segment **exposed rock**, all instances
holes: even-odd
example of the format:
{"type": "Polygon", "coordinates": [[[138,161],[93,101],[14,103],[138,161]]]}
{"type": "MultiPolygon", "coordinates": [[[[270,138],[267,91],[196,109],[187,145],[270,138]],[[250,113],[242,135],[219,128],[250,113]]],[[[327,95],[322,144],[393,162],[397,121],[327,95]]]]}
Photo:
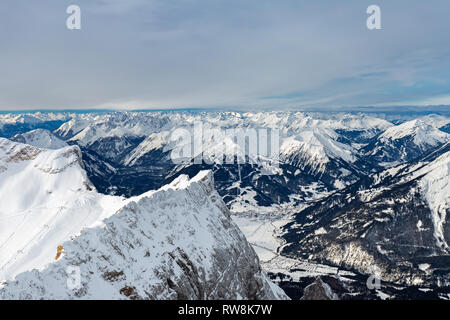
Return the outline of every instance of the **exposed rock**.
{"type": "Polygon", "coordinates": [[[0,299],[206,299],[287,299],[283,291],[270,281],[260,268],[258,257],[236,225],[232,221],[225,205],[213,187],[212,172],[202,171],[190,181],[187,176],[181,176],[170,185],[135,198],[113,215],[103,221],[100,226],[87,229],[72,240],[63,243],[64,251],[60,258],[39,271],[35,270],[19,274],[14,281],[6,281],[0,288],[0,299]],[[67,270],[79,269],[79,283],[73,288],[67,287],[71,277],[67,270]]]}
{"type": "Polygon", "coordinates": [[[313,283],[309,285],[304,289],[304,293],[301,299],[302,300],[337,300],[338,298],[337,294],[334,293],[329,285],[325,283],[318,277],[313,283]]]}

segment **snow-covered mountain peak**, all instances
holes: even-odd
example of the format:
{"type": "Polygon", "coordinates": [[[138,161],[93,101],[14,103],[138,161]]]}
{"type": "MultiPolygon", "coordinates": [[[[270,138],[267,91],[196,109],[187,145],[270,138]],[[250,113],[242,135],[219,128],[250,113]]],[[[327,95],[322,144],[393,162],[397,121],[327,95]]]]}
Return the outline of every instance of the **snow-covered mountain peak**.
{"type": "Polygon", "coordinates": [[[445,116],[435,114],[431,114],[418,118],[428,124],[432,125],[437,128],[440,128],[450,123],[450,118],[445,116]]]}
{"type": "Polygon", "coordinates": [[[336,122],[334,129],[348,130],[352,131],[353,130],[376,130],[383,131],[393,126],[392,123],[384,119],[379,118],[374,116],[363,114],[343,114],[335,120],[336,122]]]}
{"type": "Polygon", "coordinates": [[[153,133],[149,134],[142,142],[127,155],[123,162],[126,166],[130,166],[135,165],[137,161],[148,153],[152,151],[162,149],[166,147],[167,145],[170,132],[168,131],[161,131],[163,132],[153,133]]]}
{"type": "Polygon", "coordinates": [[[170,183],[162,187],[161,190],[166,190],[170,189],[179,190],[188,188],[191,184],[195,183],[200,184],[204,187],[208,194],[214,190],[214,179],[212,171],[208,170],[202,170],[195,176],[191,179],[189,179],[189,176],[183,174],[179,176],[170,183]]]}
{"type": "Polygon", "coordinates": [[[388,129],[367,145],[362,148],[369,160],[382,166],[387,167],[395,166],[404,162],[411,161],[421,156],[426,152],[431,151],[432,149],[450,141],[450,134],[440,130],[435,125],[428,123],[431,121],[420,119],[414,119],[388,129]]]}
{"type": "Polygon", "coordinates": [[[42,149],[0,138],[0,279],[5,280],[0,286],[0,299],[15,298],[40,299],[104,298],[119,299],[271,299],[286,298],[282,290],[273,284],[261,270],[256,254],[239,229],[232,221],[228,210],[218,193],[214,189],[213,174],[209,171],[201,171],[191,179],[183,174],[167,186],[127,199],[97,193],[90,183],[81,165],[81,155],[79,147],[73,146],[55,150],[42,149]],[[75,289],[67,287],[67,270],[72,267],[80,268],[82,284],[75,289]]]}
{"type": "Polygon", "coordinates": [[[25,144],[31,145],[39,148],[50,149],[61,149],[69,145],[57,137],[51,132],[49,130],[41,129],[36,129],[22,134],[18,134],[11,138],[11,140],[25,144]]]}
{"type": "Polygon", "coordinates": [[[113,207],[117,202],[113,198],[97,194],[82,167],[81,152],[78,146],[70,146],[56,150],[42,149],[1,138],[0,145],[0,278],[7,279],[22,271],[29,270],[30,267],[39,268],[52,260],[53,250],[48,247],[57,245],[64,239],[76,234],[85,226],[92,224],[105,213],[104,207],[108,208],[113,207]]]}
{"type": "Polygon", "coordinates": [[[450,211],[450,152],[446,152],[435,160],[417,172],[418,176],[425,173],[419,184],[422,192],[430,208],[432,215],[432,220],[434,227],[434,235],[437,245],[443,249],[449,251],[448,234],[445,230],[447,223],[447,215],[450,211]]]}
{"type": "Polygon", "coordinates": [[[169,115],[156,112],[144,113],[122,112],[114,112],[97,115],[79,115],[73,119],[66,123],[56,130],[56,133],[64,137],[71,138],[70,140],[75,141],[84,146],[89,145],[100,139],[110,137],[145,136],[158,131],[168,123],[169,115]]]}
{"type": "Polygon", "coordinates": [[[298,165],[307,165],[321,168],[319,171],[324,169],[323,165],[327,163],[332,159],[341,159],[350,163],[354,162],[356,159],[355,155],[356,151],[350,146],[336,141],[337,136],[335,132],[330,130],[316,128],[311,130],[304,130],[295,136],[284,139],[280,148],[280,152],[283,159],[296,159],[295,163],[298,165]]]}
{"type": "Polygon", "coordinates": [[[0,288],[0,298],[41,299],[215,299],[286,299],[282,290],[270,282],[260,268],[257,256],[238,228],[232,221],[222,200],[212,187],[212,174],[204,170],[190,180],[185,176],[180,177],[169,186],[130,199],[111,215],[95,226],[88,228],[71,240],[61,243],[58,252],[56,246],[52,246],[55,261],[38,271],[26,272],[18,275],[15,281],[7,281],[0,288]],[[72,289],[67,286],[67,268],[78,268],[80,275],[80,285],[72,289]]]}
{"type": "Polygon", "coordinates": [[[41,153],[40,149],[29,145],[18,143],[13,142],[5,138],[0,138],[0,168],[2,168],[0,172],[6,170],[9,163],[15,163],[23,161],[33,160],[41,153]]]}
{"type": "MultiPolygon", "coordinates": [[[[34,171],[37,169],[45,173],[54,174],[59,173],[68,168],[75,166],[75,170],[81,170],[83,165],[81,151],[78,146],[66,146],[63,148],[55,150],[43,149],[31,145],[8,140],[10,139],[0,138],[0,165],[3,169],[5,171],[9,170],[9,172],[4,174],[24,174],[27,169],[34,171]],[[20,167],[21,171],[18,170],[20,167]]],[[[89,183],[84,171],[83,172],[83,184],[89,184],[89,183]]]]}
{"type": "Polygon", "coordinates": [[[430,146],[434,146],[440,143],[446,142],[450,139],[450,135],[446,133],[441,131],[434,126],[420,119],[415,119],[404,123],[397,126],[392,127],[388,129],[379,137],[381,141],[386,142],[390,140],[398,140],[409,136],[414,137],[414,143],[417,145],[422,146],[426,145],[430,146]]]}
{"type": "Polygon", "coordinates": [[[263,112],[253,113],[249,112],[241,115],[253,123],[264,127],[277,128],[282,128],[287,131],[292,130],[297,133],[300,130],[315,128],[322,128],[346,130],[350,131],[359,130],[376,130],[383,131],[392,126],[393,124],[383,119],[363,114],[359,115],[342,113],[328,115],[317,113],[291,112],[263,112]]]}

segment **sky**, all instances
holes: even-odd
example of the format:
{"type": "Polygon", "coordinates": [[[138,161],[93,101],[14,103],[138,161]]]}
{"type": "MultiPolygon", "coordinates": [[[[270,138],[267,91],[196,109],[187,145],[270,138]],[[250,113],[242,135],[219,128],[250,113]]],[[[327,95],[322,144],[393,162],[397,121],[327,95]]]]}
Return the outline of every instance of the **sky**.
{"type": "Polygon", "coordinates": [[[249,110],[311,108],[335,108],[358,106],[450,105],[450,2],[446,0],[348,0],[344,1],[328,0],[112,0],[1,0],[0,8],[0,110],[57,109],[152,109],[200,107],[249,110]],[[81,8],[81,30],[68,30],[66,8],[73,3],[81,8]],[[374,4],[381,8],[381,30],[369,30],[366,25],[368,6],[374,4]]]}

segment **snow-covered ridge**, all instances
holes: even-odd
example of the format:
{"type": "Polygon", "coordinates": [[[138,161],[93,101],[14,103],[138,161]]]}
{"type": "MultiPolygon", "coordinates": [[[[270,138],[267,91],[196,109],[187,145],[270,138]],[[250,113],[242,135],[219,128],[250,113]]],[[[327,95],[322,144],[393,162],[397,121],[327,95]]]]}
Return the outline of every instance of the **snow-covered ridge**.
{"type": "Polygon", "coordinates": [[[54,254],[54,246],[79,233],[82,228],[95,224],[98,220],[104,217],[121,202],[120,198],[111,197],[98,194],[82,168],[80,147],[75,146],[67,147],[56,150],[42,149],[0,138],[0,279],[10,279],[20,272],[34,268],[40,268],[51,261],[54,254]]]}
{"type": "MultiPolygon", "coordinates": [[[[322,128],[336,130],[346,130],[350,131],[367,130],[374,130],[383,131],[394,125],[386,120],[363,114],[356,115],[343,113],[339,114],[332,114],[295,112],[267,112],[251,113],[243,113],[241,116],[249,122],[265,127],[276,128],[282,128],[286,132],[298,132],[307,129],[322,128]]],[[[233,116],[228,117],[233,119],[233,116]]]]}
{"type": "MultiPolygon", "coordinates": [[[[282,159],[291,163],[293,162],[303,167],[307,165],[317,167],[317,171],[324,171],[324,164],[328,163],[330,158],[337,159],[341,159],[350,163],[355,161],[357,151],[352,147],[337,141],[338,137],[335,131],[329,129],[319,128],[314,128],[310,129],[303,129],[293,136],[284,136],[280,137],[281,142],[280,155],[282,159]]],[[[197,151],[203,154],[203,158],[215,159],[217,154],[223,154],[228,157],[232,155],[226,153],[231,152],[241,158],[245,156],[243,152],[235,142],[229,137],[225,135],[225,130],[221,139],[214,138],[201,140],[202,137],[194,136],[197,145],[202,147],[197,151]]],[[[173,144],[169,140],[171,131],[162,131],[157,133],[152,133],[137,146],[124,160],[124,165],[132,165],[146,154],[152,151],[157,150],[169,151],[173,148],[173,144]]],[[[193,154],[192,157],[198,156],[198,154],[193,154]]]]}
{"type": "MultiPolygon", "coordinates": [[[[400,165],[385,170],[374,176],[376,184],[380,184],[382,180],[391,177],[396,180],[399,184],[418,179],[418,186],[431,211],[431,219],[433,223],[433,233],[437,246],[445,250],[449,250],[448,239],[450,236],[444,229],[448,219],[447,215],[450,209],[450,151],[442,154],[434,160],[430,162],[419,161],[411,165],[405,164],[400,165]]],[[[376,195],[372,194],[372,198],[376,195]]]]}
{"type": "MultiPolygon", "coordinates": [[[[24,174],[27,169],[31,171],[38,169],[50,173],[57,173],[75,164],[76,164],[80,167],[82,166],[81,157],[81,152],[78,146],[68,146],[56,151],[52,151],[38,148],[28,144],[18,143],[12,141],[4,138],[0,138],[0,166],[4,171],[9,170],[8,174],[24,174]]],[[[86,176],[84,173],[84,179],[85,183],[89,183],[86,176]]]]}
{"type": "Polygon", "coordinates": [[[101,114],[77,114],[69,121],[63,124],[56,132],[60,136],[73,139],[83,145],[88,145],[101,138],[116,136],[120,137],[127,136],[145,136],[164,130],[171,130],[175,128],[190,126],[195,122],[200,121],[206,124],[210,124],[215,128],[252,127],[278,128],[288,135],[315,128],[337,129],[353,131],[364,130],[379,132],[393,126],[389,121],[366,115],[340,114],[329,116],[299,112],[262,112],[258,113],[220,112],[144,112],[140,113],[126,112],[115,112],[101,114]]]}
{"type": "MultiPolygon", "coordinates": [[[[355,132],[365,138],[371,138],[394,125],[383,119],[364,114],[334,114],[291,112],[146,112],[139,113],[129,112],[113,112],[101,114],[78,114],[55,131],[56,134],[83,147],[90,147],[110,161],[127,166],[133,166],[141,163],[140,159],[145,159],[145,155],[154,151],[169,151],[172,147],[168,140],[173,131],[180,128],[190,128],[196,123],[200,123],[205,127],[223,130],[232,128],[257,129],[278,129],[280,134],[281,158],[287,161],[291,164],[311,167],[314,172],[323,172],[330,158],[352,163],[358,160],[356,156],[357,150],[351,145],[338,142],[340,137],[335,131],[355,132]],[[139,145],[128,142],[128,138],[140,138],[139,145]]],[[[208,144],[202,143],[203,157],[213,161],[223,148],[216,143],[208,144]]],[[[235,150],[232,140],[223,139],[223,144],[230,146],[224,150],[235,150]]]]}
{"type": "Polygon", "coordinates": [[[445,116],[434,114],[428,114],[430,115],[423,116],[419,118],[417,118],[424,122],[437,128],[441,128],[450,123],[450,118],[449,118],[445,116]]]}
{"type": "Polygon", "coordinates": [[[322,129],[312,129],[314,130],[303,131],[294,137],[284,139],[280,149],[281,157],[286,160],[294,158],[296,159],[297,164],[302,166],[307,165],[317,167],[318,171],[324,171],[324,164],[328,163],[330,158],[339,158],[350,163],[354,162],[356,159],[355,155],[356,151],[352,147],[336,141],[337,137],[334,131],[322,129]]]}
{"type": "Polygon", "coordinates": [[[422,192],[431,210],[434,229],[433,233],[438,246],[445,250],[449,251],[448,239],[449,235],[445,230],[445,226],[448,222],[447,214],[450,212],[450,151],[442,155],[430,164],[419,170],[416,174],[420,176],[425,173],[419,184],[422,192]]]}
{"type": "Polygon", "coordinates": [[[202,171],[190,181],[185,175],[180,177],[170,185],[135,198],[96,227],[83,230],[80,236],[61,244],[64,250],[60,258],[40,271],[27,272],[17,276],[15,281],[6,282],[0,289],[0,298],[35,299],[39,298],[58,299],[181,299],[269,299],[286,298],[283,292],[269,281],[259,267],[257,256],[235,224],[231,220],[227,211],[218,194],[214,191],[211,172],[202,171]],[[65,273],[68,267],[79,266],[81,273],[81,284],[76,290],[67,288],[65,273]]]}
{"type": "Polygon", "coordinates": [[[134,149],[130,153],[124,160],[124,164],[128,166],[130,165],[134,165],[136,162],[138,160],[146,154],[154,150],[161,150],[165,148],[168,144],[169,132],[167,131],[156,133],[152,133],[146,138],[134,149]]]}
{"type": "Polygon", "coordinates": [[[68,146],[68,144],[61,140],[48,130],[42,129],[36,129],[22,134],[18,134],[11,138],[11,140],[25,144],[31,145],[39,148],[50,149],[59,149],[68,146]]]}
{"type": "Polygon", "coordinates": [[[214,189],[212,173],[204,170],[191,179],[183,175],[159,190],[147,192],[140,196],[128,199],[98,194],[91,186],[80,164],[79,147],[68,147],[56,150],[41,149],[0,138],[0,163],[4,169],[0,174],[0,279],[6,279],[0,286],[0,299],[149,299],[270,299],[287,298],[281,290],[270,282],[261,270],[257,256],[238,228],[231,220],[228,210],[220,197],[214,189]],[[78,266],[81,271],[81,286],[74,289],[67,288],[67,267],[78,266]]]}
{"type": "Polygon", "coordinates": [[[66,113],[57,112],[51,113],[34,112],[30,113],[16,114],[18,113],[10,114],[12,113],[4,114],[0,114],[0,124],[14,124],[19,123],[23,124],[26,123],[30,124],[34,124],[46,121],[65,120],[71,116],[66,113]]]}
{"type": "MultiPolygon", "coordinates": [[[[402,184],[417,179],[419,189],[430,209],[431,213],[431,219],[433,223],[433,234],[438,247],[446,251],[450,248],[448,244],[450,235],[446,229],[446,224],[448,224],[448,214],[450,210],[450,151],[442,154],[434,160],[430,162],[426,162],[420,161],[411,165],[403,164],[383,171],[376,175],[376,184],[380,183],[384,178],[393,177],[397,182],[397,184],[402,184]]],[[[372,189],[372,198],[376,195],[372,189]]]]}
{"type": "Polygon", "coordinates": [[[450,135],[446,133],[439,130],[434,126],[425,122],[425,121],[418,119],[406,122],[397,126],[392,127],[386,130],[379,138],[381,141],[386,142],[390,140],[396,140],[401,139],[405,137],[410,136],[414,137],[414,143],[419,146],[434,146],[440,143],[443,143],[450,140],[450,135]]]}
{"type": "MultiPolygon", "coordinates": [[[[113,194],[142,195],[129,200],[97,194],[89,182],[70,185],[72,167],[82,171],[79,152],[75,149],[64,155],[66,147],[51,154],[45,150],[50,144],[39,139],[19,140],[39,147],[18,147],[0,162],[0,181],[2,169],[13,179],[19,177],[26,193],[34,175],[43,175],[39,183],[55,181],[54,185],[35,188],[48,191],[39,195],[39,205],[27,203],[22,213],[5,215],[0,210],[0,269],[3,256],[10,255],[4,269],[8,276],[8,298],[29,290],[25,282],[36,283],[41,289],[40,277],[52,282],[54,278],[44,273],[51,269],[61,273],[60,286],[67,278],[64,266],[55,268],[55,264],[70,256],[68,248],[79,241],[74,250],[84,261],[89,255],[80,255],[81,247],[90,252],[93,243],[107,239],[106,244],[101,244],[101,254],[114,252],[111,242],[123,252],[130,266],[142,258],[135,243],[149,244],[145,238],[134,241],[134,230],[150,234],[141,228],[131,229],[126,224],[129,218],[141,226],[141,214],[169,215],[176,206],[168,200],[161,211],[154,200],[166,193],[179,202],[173,192],[187,192],[192,195],[193,186],[199,183],[207,194],[212,187],[206,187],[202,175],[193,180],[184,175],[158,190],[144,192],[165,183],[145,184],[155,176],[163,177],[170,172],[169,181],[181,173],[192,174],[201,168],[220,169],[215,186],[229,208],[259,220],[265,211],[291,213],[299,209],[293,205],[311,203],[312,197],[323,198],[341,188],[342,196],[331,197],[335,202],[328,201],[318,207],[324,216],[337,212],[338,205],[352,201],[347,214],[329,225],[319,225],[308,231],[309,222],[299,221],[292,233],[292,243],[300,243],[305,249],[303,258],[315,259],[320,256],[310,256],[316,244],[325,243],[329,250],[327,254],[337,264],[353,262],[366,270],[364,259],[386,257],[390,259],[415,256],[406,262],[414,267],[416,263],[429,264],[427,274],[440,267],[431,261],[436,256],[449,254],[448,162],[442,157],[434,160],[449,149],[441,144],[450,140],[443,135],[450,118],[433,115],[420,117],[414,122],[415,115],[404,119],[389,117],[396,125],[382,119],[382,114],[373,117],[353,114],[320,114],[293,112],[236,113],[232,112],[162,112],[138,113],[118,112],[71,115],[72,119],[53,133],[62,139],[80,145],[89,177],[102,192],[109,193],[108,187],[116,188],[113,194]],[[227,167],[225,171],[220,165],[172,168],[168,154],[173,146],[169,138],[174,129],[192,127],[196,120],[214,128],[267,128],[280,129],[281,162],[278,173],[264,181],[258,167],[227,167]],[[362,239],[380,235],[370,252],[366,247],[334,246],[345,234],[362,239]],[[350,185],[368,175],[369,180],[360,183],[360,187],[354,198],[350,185]],[[299,242],[300,234],[295,228],[320,242],[299,242]],[[30,277],[21,279],[21,288],[14,286],[14,277],[20,280],[24,273],[30,277]],[[29,178],[18,175],[22,169],[33,174],[29,178]],[[95,229],[96,237],[84,238],[85,234],[95,229]],[[120,230],[113,237],[103,229],[120,230]],[[28,270],[35,268],[41,271],[30,276],[28,270]],[[56,176],[64,176],[67,183],[62,184],[56,176]],[[4,242],[10,245],[9,252],[1,247],[4,242]],[[63,192],[56,191],[56,185],[64,185],[63,192]],[[55,262],[59,245],[64,248],[55,262]],[[363,228],[377,228],[372,234],[363,228]],[[416,251],[419,257],[430,261],[415,260],[416,251]],[[372,173],[376,172],[375,183],[371,182],[372,173]],[[17,165],[23,163],[31,163],[27,168],[17,165]],[[127,188],[137,187],[133,192],[127,193],[127,188]],[[361,230],[360,234],[354,231],[354,225],[361,230]],[[291,201],[286,208],[282,201],[291,201]],[[117,220],[117,215],[128,215],[117,220]],[[335,234],[342,227],[343,231],[335,234]]],[[[82,291],[75,294],[76,299],[97,296],[96,288],[106,288],[118,298],[163,297],[153,293],[142,297],[143,288],[132,285],[137,272],[128,273],[120,269],[125,265],[119,253],[110,258],[118,268],[106,269],[105,264],[99,266],[83,265],[81,269],[98,275],[84,282],[82,291]],[[119,283],[106,286],[102,279],[119,283]]],[[[271,243],[263,233],[272,235],[279,221],[272,222],[272,217],[255,232],[252,224],[249,242],[255,242],[255,252],[265,250],[260,259],[264,262],[268,247],[271,254],[277,255],[277,242],[271,243]]],[[[160,264],[164,273],[180,262],[192,270],[206,269],[199,264],[193,269],[181,255],[170,256],[160,264]],[[172,258],[176,264],[166,265],[172,258]]],[[[173,289],[172,271],[161,276],[171,280],[158,282],[166,293],[173,289]]],[[[206,156],[213,156],[218,145],[208,140],[202,146],[206,156]]],[[[17,118],[17,130],[7,136],[37,127],[19,125],[26,118],[17,118]]],[[[15,196],[9,189],[0,200],[12,198],[16,203],[15,196]]],[[[202,197],[195,196],[183,198],[187,204],[202,197]]],[[[159,224],[158,230],[150,228],[154,241],[156,232],[165,229],[159,224]]],[[[205,258],[206,251],[202,251],[202,262],[218,261],[205,258]]],[[[185,232],[187,240],[192,235],[180,227],[178,233],[185,232]]],[[[173,253],[168,239],[163,247],[173,253]]],[[[185,288],[177,288],[176,295],[186,293],[185,288]]],[[[74,297],[64,291],[62,297],[74,297]]],[[[189,278],[188,288],[196,279],[189,278]]],[[[191,211],[191,217],[200,218],[191,211]]],[[[193,260],[199,260],[195,251],[193,260]]]]}
{"type": "Polygon", "coordinates": [[[366,146],[362,148],[369,160],[378,164],[384,167],[390,167],[417,159],[425,153],[445,143],[450,140],[450,135],[443,131],[439,130],[436,126],[442,124],[444,120],[440,118],[428,117],[430,118],[417,119],[402,123],[402,124],[389,128],[373,140],[366,146]]]}
{"type": "Polygon", "coordinates": [[[169,115],[157,112],[151,113],[115,112],[113,113],[90,115],[80,114],[75,117],[55,131],[59,135],[85,146],[89,145],[102,138],[115,137],[140,136],[145,136],[161,130],[169,121],[169,115]]]}

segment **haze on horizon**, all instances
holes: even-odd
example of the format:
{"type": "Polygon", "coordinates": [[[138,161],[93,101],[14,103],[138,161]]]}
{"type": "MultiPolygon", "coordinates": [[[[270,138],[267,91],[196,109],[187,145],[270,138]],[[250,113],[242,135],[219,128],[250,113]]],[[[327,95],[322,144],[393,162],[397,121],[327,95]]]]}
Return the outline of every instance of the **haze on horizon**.
{"type": "Polygon", "coordinates": [[[206,0],[171,1],[165,0],[72,0],[50,1],[3,0],[0,4],[0,71],[0,110],[55,109],[158,109],[184,107],[264,109],[269,108],[333,108],[357,106],[450,105],[450,2],[444,0],[422,1],[353,0],[342,2],[332,1],[206,0]],[[366,8],[374,3],[381,7],[382,30],[367,30],[366,25],[366,8]],[[80,5],[82,30],[66,29],[67,7],[72,4],[80,5]]]}

